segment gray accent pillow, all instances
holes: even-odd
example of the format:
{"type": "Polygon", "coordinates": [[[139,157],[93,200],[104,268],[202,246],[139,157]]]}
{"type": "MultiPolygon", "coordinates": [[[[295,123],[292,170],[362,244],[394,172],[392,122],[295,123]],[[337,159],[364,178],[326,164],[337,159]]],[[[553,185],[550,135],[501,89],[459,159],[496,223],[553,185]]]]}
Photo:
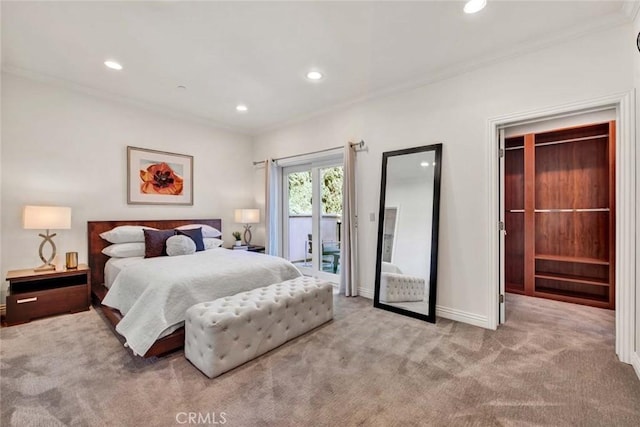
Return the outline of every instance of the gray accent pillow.
{"type": "Polygon", "coordinates": [[[185,235],[175,235],[168,238],[166,242],[166,251],[167,255],[172,256],[187,255],[192,254],[196,252],[196,245],[194,241],[189,237],[185,235]]]}

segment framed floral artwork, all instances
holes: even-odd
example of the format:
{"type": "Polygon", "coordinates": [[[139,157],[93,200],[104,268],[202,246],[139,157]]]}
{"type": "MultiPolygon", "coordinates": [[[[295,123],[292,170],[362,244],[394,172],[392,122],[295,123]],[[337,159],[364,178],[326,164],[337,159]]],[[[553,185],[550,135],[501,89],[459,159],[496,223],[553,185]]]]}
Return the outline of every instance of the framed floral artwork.
{"type": "Polygon", "coordinates": [[[193,205],[193,156],[127,146],[127,162],[128,166],[127,181],[127,204],[160,204],[193,205]]]}

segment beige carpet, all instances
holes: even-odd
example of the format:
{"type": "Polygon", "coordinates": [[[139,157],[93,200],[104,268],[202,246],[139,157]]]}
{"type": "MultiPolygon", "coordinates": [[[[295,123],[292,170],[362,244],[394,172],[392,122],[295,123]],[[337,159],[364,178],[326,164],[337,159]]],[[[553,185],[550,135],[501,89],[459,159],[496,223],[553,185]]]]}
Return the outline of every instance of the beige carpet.
{"type": "Polygon", "coordinates": [[[336,320],[216,379],[209,380],[184,359],[181,352],[148,362],[134,357],[123,348],[101,316],[94,311],[51,318],[1,330],[1,424],[19,426],[87,425],[138,426],[186,425],[188,411],[199,413],[203,422],[226,421],[227,426],[275,425],[279,426],[420,425],[523,425],[640,426],[640,383],[630,366],[618,362],[614,353],[614,314],[610,311],[510,295],[508,299],[509,321],[496,332],[441,319],[436,326],[373,308],[369,299],[336,297],[336,320]]]}

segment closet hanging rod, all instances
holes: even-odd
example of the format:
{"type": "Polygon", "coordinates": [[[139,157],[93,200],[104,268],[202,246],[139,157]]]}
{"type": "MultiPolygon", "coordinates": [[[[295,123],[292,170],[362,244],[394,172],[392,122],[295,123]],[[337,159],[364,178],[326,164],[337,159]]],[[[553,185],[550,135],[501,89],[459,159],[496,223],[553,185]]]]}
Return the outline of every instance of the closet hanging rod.
{"type": "Polygon", "coordinates": [[[608,212],[611,210],[608,208],[579,208],[577,209],[535,209],[534,212],[537,213],[545,213],[566,212],[608,212]]]}
{"type": "Polygon", "coordinates": [[[598,135],[586,137],[576,138],[557,141],[548,142],[544,143],[536,143],[535,145],[536,147],[543,146],[559,144],[566,143],[582,141],[590,140],[594,139],[598,139],[610,136],[607,134],[601,134],[603,135],[598,135]]]}
{"type": "MultiPolygon", "coordinates": [[[[344,147],[339,145],[338,147],[334,147],[301,154],[294,155],[277,158],[271,160],[276,161],[283,160],[298,157],[310,155],[323,153],[324,152],[333,151],[344,147]]],[[[352,146],[356,151],[363,151],[365,144],[364,139],[360,141],[355,143],[350,143],[351,148],[352,146]]],[[[254,166],[266,163],[263,159],[262,161],[254,161],[252,162],[254,166]]]]}
{"type": "MultiPolygon", "coordinates": [[[[541,146],[552,145],[566,143],[582,141],[587,140],[603,138],[604,137],[608,137],[607,134],[598,135],[594,136],[577,138],[564,140],[541,143],[535,144],[536,147],[541,146]]],[[[506,147],[505,150],[512,150],[523,149],[524,145],[520,146],[506,147]]]]}

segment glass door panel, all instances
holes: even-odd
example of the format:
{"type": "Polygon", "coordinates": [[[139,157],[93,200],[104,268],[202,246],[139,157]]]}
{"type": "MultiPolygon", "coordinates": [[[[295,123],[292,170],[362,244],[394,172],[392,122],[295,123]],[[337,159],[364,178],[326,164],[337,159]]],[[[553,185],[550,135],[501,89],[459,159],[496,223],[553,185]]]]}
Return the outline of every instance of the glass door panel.
{"type": "Polygon", "coordinates": [[[320,230],[320,249],[322,258],[320,268],[322,272],[333,274],[339,274],[340,268],[340,257],[342,208],[343,166],[331,166],[333,167],[320,168],[319,173],[321,183],[320,194],[320,205],[321,219],[319,224],[320,230]]]}
{"type": "Polygon", "coordinates": [[[342,190],[343,176],[342,165],[334,161],[315,162],[283,168],[283,243],[283,256],[299,268],[303,274],[318,277],[337,282],[340,269],[342,202],[342,190]]]}
{"type": "Polygon", "coordinates": [[[284,215],[285,223],[286,243],[284,257],[290,261],[305,273],[302,269],[312,269],[312,236],[313,232],[312,217],[312,196],[313,192],[311,170],[294,170],[298,168],[291,171],[285,170],[283,181],[286,193],[284,199],[286,203],[284,215]]]}

